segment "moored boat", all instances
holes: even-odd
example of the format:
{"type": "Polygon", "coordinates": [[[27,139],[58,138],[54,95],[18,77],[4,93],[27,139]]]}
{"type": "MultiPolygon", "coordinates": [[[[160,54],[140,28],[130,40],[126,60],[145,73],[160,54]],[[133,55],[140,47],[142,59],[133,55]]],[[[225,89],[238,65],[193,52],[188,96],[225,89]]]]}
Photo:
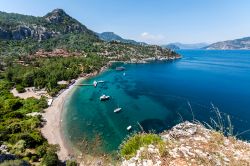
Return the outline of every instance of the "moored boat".
{"type": "Polygon", "coordinates": [[[94,81],[93,84],[95,87],[97,86],[98,82],[96,81],[94,81]]]}
{"type": "Polygon", "coordinates": [[[127,129],[129,132],[132,128],[132,126],[128,126],[127,129]]]}
{"type": "Polygon", "coordinates": [[[121,108],[116,108],[114,111],[114,113],[117,113],[121,111],[123,109],[121,108]]]}
{"type": "Polygon", "coordinates": [[[103,95],[101,96],[100,97],[101,102],[102,101],[107,100],[111,97],[109,96],[103,95]]]}
{"type": "Polygon", "coordinates": [[[117,72],[118,71],[122,71],[125,70],[125,67],[121,66],[120,67],[116,67],[117,72]]]}

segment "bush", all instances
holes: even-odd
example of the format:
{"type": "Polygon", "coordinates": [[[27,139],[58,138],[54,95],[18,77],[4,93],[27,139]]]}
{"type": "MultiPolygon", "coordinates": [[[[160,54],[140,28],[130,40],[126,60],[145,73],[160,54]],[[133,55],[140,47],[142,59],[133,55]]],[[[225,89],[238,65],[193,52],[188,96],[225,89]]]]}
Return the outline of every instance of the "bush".
{"type": "Polygon", "coordinates": [[[66,162],[66,166],[77,166],[77,162],[73,160],[67,160],[66,162]]]}
{"type": "Polygon", "coordinates": [[[44,144],[36,148],[36,154],[41,158],[46,154],[47,148],[48,145],[45,143],[44,144]]]}
{"type": "Polygon", "coordinates": [[[160,136],[155,134],[150,134],[143,133],[139,134],[136,134],[128,138],[129,139],[125,141],[121,144],[120,151],[121,156],[127,159],[128,159],[136,155],[137,149],[138,151],[140,147],[144,147],[151,144],[156,145],[161,144],[163,141],[160,136]]]}
{"type": "Polygon", "coordinates": [[[19,140],[14,146],[13,148],[14,152],[14,153],[19,155],[23,153],[25,150],[26,146],[26,142],[23,140],[19,140]]]}
{"type": "Polygon", "coordinates": [[[0,164],[0,166],[29,166],[31,165],[27,162],[22,160],[10,160],[8,161],[4,161],[4,162],[0,164]]]}
{"type": "Polygon", "coordinates": [[[56,166],[58,163],[58,157],[56,153],[52,151],[48,151],[44,156],[42,162],[42,164],[40,165],[45,166],[56,166]]]}
{"type": "Polygon", "coordinates": [[[24,93],[26,91],[22,85],[16,85],[16,90],[20,93],[24,93]]]}

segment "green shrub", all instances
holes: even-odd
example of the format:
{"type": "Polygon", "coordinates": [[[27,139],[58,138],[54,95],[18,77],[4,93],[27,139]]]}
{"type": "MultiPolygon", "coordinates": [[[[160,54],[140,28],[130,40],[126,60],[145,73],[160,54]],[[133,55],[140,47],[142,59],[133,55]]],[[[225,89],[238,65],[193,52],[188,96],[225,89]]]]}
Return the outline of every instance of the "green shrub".
{"type": "Polygon", "coordinates": [[[14,153],[19,155],[23,153],[25,150],[26,146],[26,142],[23,140],[19,140],[13,147],[14,153]]]}
{"type": "Polygon", "coordinates": [[[120,155],[125,158],[128,159],[136,155],[136,151],[139,150],[140,147],[144,147],[151,144],[156,145],[161,144],[163,141],[159,135],[153,134],[139,133],[141,134],[136,134],[130,137],[121,144],[120,151],[120,155]]]}
{"type": "Polygon", "coordinates": [[[36,148],[36,154],[41,158],[46,154],[47,148],[49,145],[46,143],[44,143],[44,144],[36,148]]]}
{"type": "Polygon", "coordinates": [[[33,162],[37,162],[39,158],[38,157],[37,155],[33,155],[32,157],[31,155],[31,161],[33,162]]]}
{"type": "Polygon", "coordinates": [[[73,160],[67,160],[66,162],[66,166],[77,166],[77,162],[73,160]]]}
{"type": "Polygon", "coordinates": [[[0,166],[30,166],[30,165],[27,161],[19,160],[7,160],[9,161],[4,161],[4,162],[0,164],[0,166]]]}
{"type": "Polygon", "coordinates": [[[16,85],[16,90],[20,93],[24,93],[26,91],[23,86],[19,84],[20,85],[16,85]]]}
{"type": "Polygon", "coordinates": [[[52,151],[48,151],[44,156],[42,162],[42,164],[40,165],[45,166],[56,166],[58,163],[58,157],[56,153],[52,151]]]}

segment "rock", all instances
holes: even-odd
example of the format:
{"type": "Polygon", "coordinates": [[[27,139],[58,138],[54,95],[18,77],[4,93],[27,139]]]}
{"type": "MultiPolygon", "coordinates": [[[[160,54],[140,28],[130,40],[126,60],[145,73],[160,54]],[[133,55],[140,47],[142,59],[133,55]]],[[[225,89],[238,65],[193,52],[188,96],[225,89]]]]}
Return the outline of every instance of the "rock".
{"type": "Polygon", "coordinates": [[[157,166],[174,165],[172,166],[193,165],[214,165],[218,166],[227,165],[250,165],[250,143],[238,140],[235,138],[229,138],[224,136],[220,133],[212,130],[206,129],[203,125],[189,122],[185,122],[175,126],[171,129],[162,133],[161,136],[163,140],[166,143],[165,148],[166,146],[165,152],[160,154],[158,148],[162,148],[162,146],[158,147],[155,145],[149,145],[145,147],[138,150],[136,156],[122,162],[122,166],[134,165],[137,166],[149,166],[147,165],[157,166]]]}
{"type": "Polygon", "coordinates": [[[15,40],[22,40],[27,38],[31,36],[31,28],[30,28],[26,26],[18,26],[16,30],[12,31],[12,39],[15,40]]]}
{"type": "Polygon", "coordinates": [[[9,31],[4,29],[0,27],[0,39],[6,39],[4,40],[8,39],[7,40],[12,38],[12,35],[10,31],[9,33],[9,31]]]}
{"type": "Polygon", "coordinates": [[[8,153],[8,149],[7,145],[2,144],[0,147],[0,154],[10,154],[8,153]]]}

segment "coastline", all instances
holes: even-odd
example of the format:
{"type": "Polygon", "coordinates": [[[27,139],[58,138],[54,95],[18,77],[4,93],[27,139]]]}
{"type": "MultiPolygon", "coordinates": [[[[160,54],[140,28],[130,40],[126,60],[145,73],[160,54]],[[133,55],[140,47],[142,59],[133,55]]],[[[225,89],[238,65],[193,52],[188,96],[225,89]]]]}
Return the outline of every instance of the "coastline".
{"type": "Polygon", "coordinates": [[[75,154],[72,148],[70,148],[68,144],[64,138],[61,126],[65,99],[73,92],[75,86],[84,80],[97,75],[103,72],[107,69],[110,64],[108,62],[108,64],[102,67],[99,72],[97,71],[96,71],[92,73],[81,76],[71,85],[66,89],[64,89],[62,93],[58,94],[54,99],[52,105],[45,109],[43,114],[42,115],[46,122],[44,126],[40,129],[42,134],[47,140],[49,144],[55,144],[59,145],[60,148],[58,152],[57,151],[58,157],[61,161],[65,161],[72,158],[73,157],[78,157],[73,155],[75,155],[75,154]]]}
{"type": "Polygon", "coordinates": [[[44,112],[42,115],[43,117],[46,121],[45,125],[42,127],[41,131],[42,135],[46,138],[49,144],[58,144],[60,148],[61,149],[57,152],[60,160],[64,161],[71,158],[70,157],[74,154],[72,154],[72,150],[68,147],[63,137],[61,129],[61,122],[63,110],[64,101],[73,90],[75,85],[76,84],[83,80],[87,78],[88,77],[81,77],[76,80],[74,84],[71,85],[55,98],[51,106],[44,110],[44,112]]]}
{"type": "MultiPolygon", "coordinates": [[[[54,98],[52,105],[45,109],[43,114],[42,115],[46,122],[44,126],[40,129],[42,134],[47,140],[49,144],[55,144],[59,145],[60,149],[57,153],[58,157],[61,161],[65,161],[72,158],[73,157],[78,158],[78,156],[75,156],[74,150],[70,148],[68,144],[64,138],[61,126],[62,120],[63,110],[65,99],[73,92],[75,85],[84,80],[97,75],[105,71],[110,66],[114,63],[116,62],[131,63],[139,63],[137,64],[149,63],[153,61],[155,61],[155,59],[151,60],[146,60],[134,62],[132,61],[127,62],[121,61],[110,61],[98,71],[92,72],[92,73],[80,76],[75,82],[66,89],[64,89],[62,93],[60,93],[55,97],[54,98]]],[[[159,61],[163,61],[176,60],[182,58],[180,57],[174,57],[176,58],[166,59],[162,59],[159,61]]]]}

